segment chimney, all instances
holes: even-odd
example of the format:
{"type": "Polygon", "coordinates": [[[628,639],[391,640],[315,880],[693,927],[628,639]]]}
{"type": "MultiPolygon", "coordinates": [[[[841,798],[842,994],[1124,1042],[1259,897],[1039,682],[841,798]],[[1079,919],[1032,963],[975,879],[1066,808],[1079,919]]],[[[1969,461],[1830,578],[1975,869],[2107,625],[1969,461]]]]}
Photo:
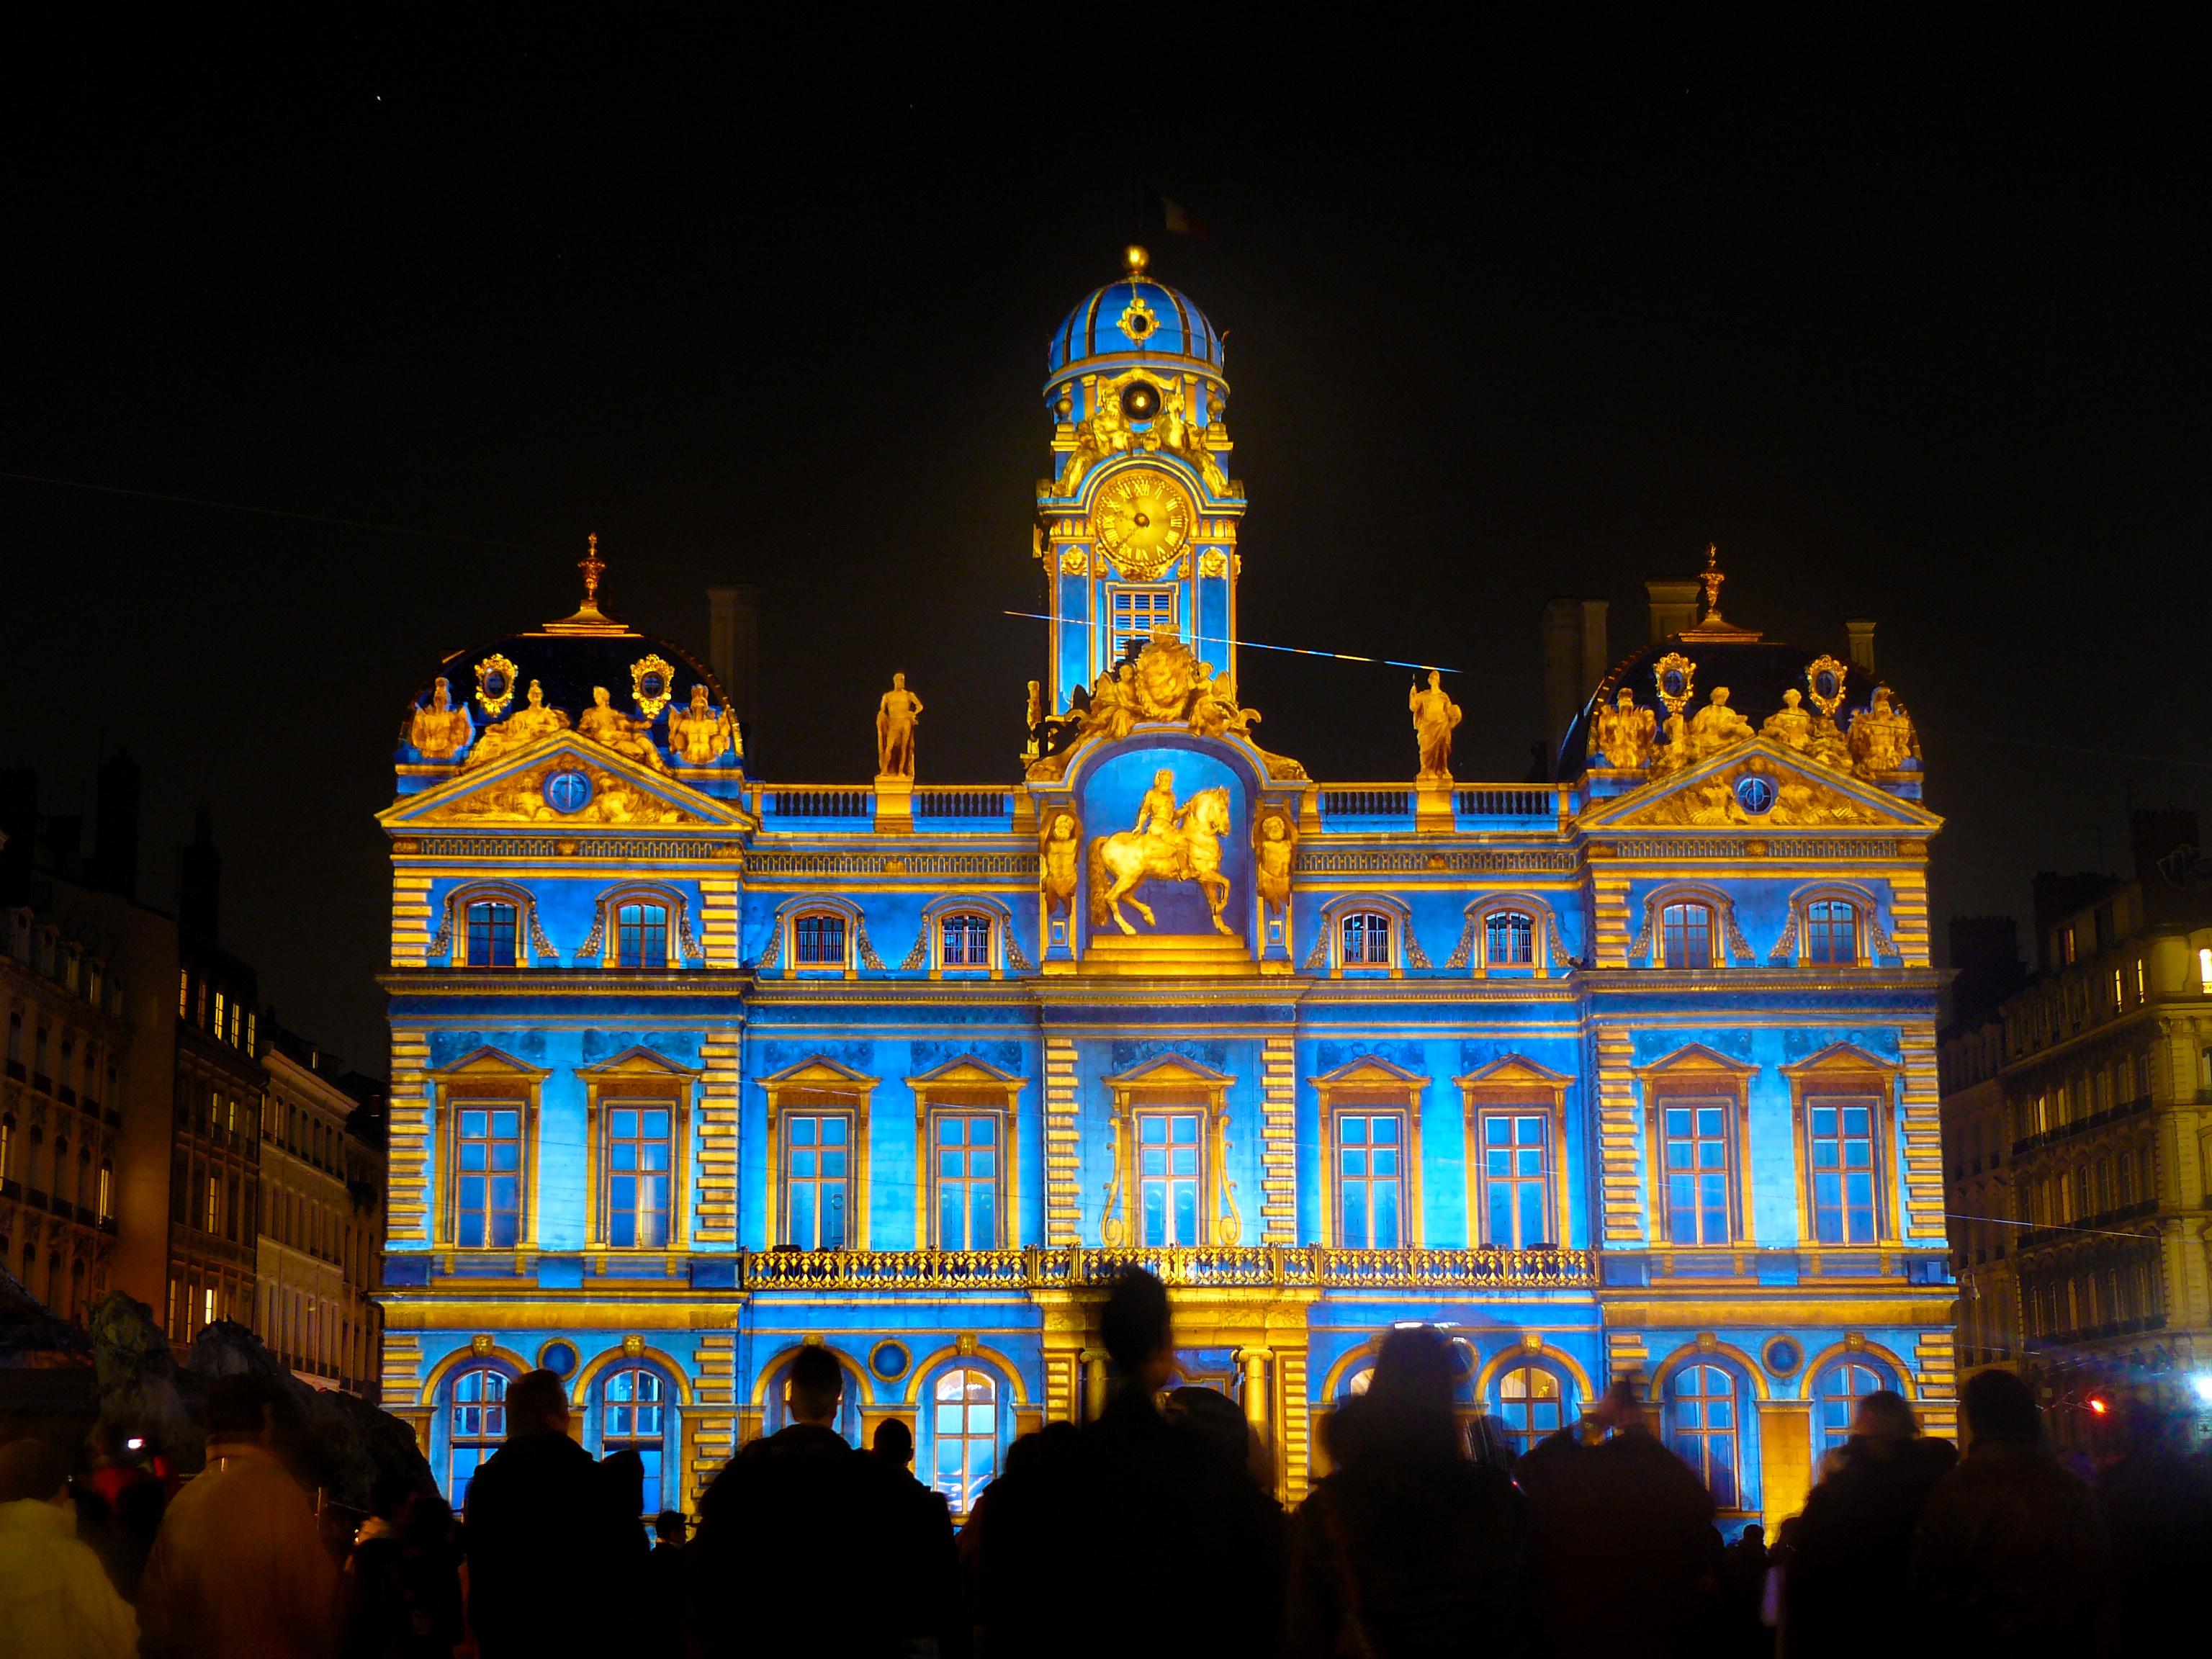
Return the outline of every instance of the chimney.
{"type": "Polygon", "coordinates": [[[1875,620],[1856,617],[1844,623],[1848,642],[1848,654],[1850,663],[1871,677],[1875,674],[1874,647],[1875,620]]]}
{"type": "Polygon", "coordinates": [[[1583,600],[1582,604],[1582,676],[1581,699],[1586,699],[1599,684],[1612,665],[1608,642],[1608,602],[1602,600],[1583,600]]]}
{"type": "Polygon", "coordinates": [[[97,772],[94,856],[96,884],[129,898],[136,897],[139,847],[141,782],[140,769],[120,750],[100,763],[97,772]]]}
{"type": "Polygon", "coordinates": [[[35,859],[38,819],[38,787],[36,773],[28,768],[0,769],[0,904],[24,904],[29,901],[35,859]]]}
{"type": "Polygon", "coordinates": [[[193,842],[182,850],[179,900],[179,929],[184,936],[210,944],[216,940],[221,860],[212,841],[210,811],[204,806],[195,809],[193,842]]]}
{"type": "Polygon", "coordinates": [[[1583,653],[1581,605],[1574,599],[1557,599],[1547,603],[1542,614],[1546,753],[1554,757],[1549,765],[1555,769],[1557,749],[1577,713],[1583,653]]]}
{"type": "Polygon", "coordinates": [[[1649,598],[1652,642],[1656,643],[1687,630],[1693,623],[1703,584],[1697,579],[1650,579],[1645,584],[1649,598]]]}
{"type": "Polygon", "coordinates": [[[748,722],[756,717],[758,674],[758,605],[757,588],[750,583],[713,586],[708,590],[710,616],[709,663],[732,702],[738,718],[748,722]]]}

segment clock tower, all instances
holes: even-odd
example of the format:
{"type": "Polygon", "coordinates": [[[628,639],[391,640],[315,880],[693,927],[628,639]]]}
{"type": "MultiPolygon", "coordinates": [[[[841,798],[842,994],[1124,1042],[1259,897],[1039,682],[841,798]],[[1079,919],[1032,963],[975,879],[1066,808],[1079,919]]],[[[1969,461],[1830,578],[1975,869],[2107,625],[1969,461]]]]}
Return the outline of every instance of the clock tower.
{"type": "Polygon", "coordinates": [[[1045,565],[1053,634],[1046,696],[1049,713],[1066,714],[1073,697],[1156,632],[1176,635],[1217,672],[1236,672],[1237,529],[1246,506],[1242,483],[1228,477],[1227,386],[1221,337],[1190,300],[1149,276],[1146,250],[1129,247],[1123,276],[1094,291],[1071,312],[1052,337],[1044,397],[1053,425],[1052,476],[1038,482],[1036,555],[1045,565]]]}

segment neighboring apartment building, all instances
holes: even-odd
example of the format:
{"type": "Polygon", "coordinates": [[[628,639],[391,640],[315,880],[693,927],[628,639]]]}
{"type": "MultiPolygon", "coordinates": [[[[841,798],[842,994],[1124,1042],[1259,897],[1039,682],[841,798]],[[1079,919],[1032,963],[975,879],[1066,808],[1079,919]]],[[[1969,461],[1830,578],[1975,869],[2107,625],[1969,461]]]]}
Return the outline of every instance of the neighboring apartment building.
{"type": "Polygon", "coordinates": [[[100,765],[94,849],[84,854],[81,817],[40,815],[36,775],[20,770],[0,774],[0,1006],[7,1023],[4,1075],[0,1075],[0,1261],[58,1316],[79,1320],[106,1291],[119,1288],[156,1306],[163,1296],[174,1042],[166,1001],[178,958],[174,921],[136,901],[138,773],[120,754],[100,765]]]}
{"type": "Polygon", "coordinates": [[[2020,957],[2017,923],[2010,917],[1954,918],[1950,924],[1950,959],[1957,974],[1952,991],[1952,1015],[1941,1036],[1939,1066],[1942,1091],[1948,1222],[1959,1287],[1958,1360],[1961,1381],[1981,1368],[2017,1366],[2019,1309],[2012,1259],[2015,1242],[2009,1173],[2013,1127],[2001,1080],[2005,1058],[2002,1002],[2025,981],[2027,971],[2020,957]]]}
{"type": "Polygon", "coordinates": [[[374,1139],[376,1109],[359,1096],[363,1079],[341,1077],[337,1058],[288,1031],[272,1028],[263,1057],[268,1084],[261,1125],[256,1328],[266,1345],[304,1380],[316,1386],[372,1395],[380,1359],[380,1310],[369,1298],[381,1245],[383,1151],[374,1139]]]}
{"type": "Polygon", "coordinates": [[[170,1206],[170,1255],[164,1316],[170,1340],[181,1345],[218,1318],[251,1323],[255,1316],[260,1122],[264,1087],[257,978],[252,969],[222,951],[216,941],[220,863],[203,812],[192,843],[185,848],[179,898],[180,966],[178,973],[176,1067],[170,1206]]]}
{"type": "Polygon", "coordinates": [[[2141,811],[2134,816],[2135,878],[2038,878],[2037,973],[1999,1006],[2002,1050],[1990,1094],[1990,1024],[1953,1029],[1946,1045],[1947,1190],[1953,1212],[2002,1218],[1961,1255],[1980,1295],[1968,1300],[1987,1322],[1962,1334],[1962,1346],[1982,1364],[2008,1360],[2039,1386],[2069,1438],[2067,1407],[2108,1387],[2152,1386],[2179,1403],[2201,1399],[2212,1361],[2212,1261],[2208,1261],[2208,1172],[2212,1172],[2212,869],[2197,853],[2194,814],[2141,811]]]}

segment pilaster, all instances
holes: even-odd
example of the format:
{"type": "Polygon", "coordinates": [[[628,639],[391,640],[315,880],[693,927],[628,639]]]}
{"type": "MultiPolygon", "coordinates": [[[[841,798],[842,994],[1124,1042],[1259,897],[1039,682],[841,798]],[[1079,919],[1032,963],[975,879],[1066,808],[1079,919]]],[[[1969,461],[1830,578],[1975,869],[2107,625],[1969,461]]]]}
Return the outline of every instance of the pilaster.
{"type": "Polygon", "coordinates": [[[393,896],[391,935],[391,965],[395,968],[419,968],[426,965],[432,908],[428,899],[432,879],[428,875],[396,870],[393,878],[393,896]]]}
{"type": "Polygon", "coordinates": [[[386,1239],[388,1244],[429,1244],[431,1218],[428,1184],[431,1178],[433,1112],[425,1073],[429,1055],[425,1032],[395,1028],[392,1038],[388,1127],[386,1239]]]}
{"type": "Polygon", "coordinates": [[[1265,1039],[1262,1054],[1263,1107],[1261,1243],[1290,1247],[1297,1243],[1296,1060],[1294,1042],[1285,1036],[1265,1039]]]}
{"type": "Polygon", "coordinates": [[[702,1078],[700,1109],[693,1237],[701,1246],[735,1246],[738,1224],[738,1158],[742,1034],[734,1029],[708,1032],[702,1042],[702,1078]]]}
{"type": "Polygon", "coordinates": [[[1595,1037],[1598,1158],[1600,1179],[1602,1243],[1608,1247],[1634,1245],[1644,1241],[1645,1226],[1638,1149],[1637,1087],[1632,1071],[1632,1042],[1629,1033],[1615,1029],[1600,1030],[1595,1037]]]}
{"type": "Polygon", "coordinates": [[[1044,1042],[1045,1196],[1045,1243],[1050,1249],[1074,1245],[1080,1241],[1080,1152],[1077,1126],[1077,1061],[1075,1043],[1069,1038],[1048,1036],[1044,1042]]]}
{"type": "Polygon", "coordinates": [[[1905,1236],[1922,1242],[1940,1239],[1944,1236],[1944,1198],[1937,1043],[1932,1026],[1921,1022],[1906,1027],[1900,1036],[1904,1072],[1899,1119],[1902,1143],[1902,1179],[1905,1236]]]}

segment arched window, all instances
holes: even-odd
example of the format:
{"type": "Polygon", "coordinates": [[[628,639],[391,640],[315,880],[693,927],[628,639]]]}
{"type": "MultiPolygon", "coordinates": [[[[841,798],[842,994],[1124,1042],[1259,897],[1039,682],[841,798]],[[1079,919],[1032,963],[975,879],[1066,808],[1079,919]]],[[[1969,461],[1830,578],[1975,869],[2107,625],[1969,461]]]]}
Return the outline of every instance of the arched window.
{"type": "Polygon", "coordinates": [[[1491,911],[1485,921],[1485,958],[1487,967],[1522,967],[1534,965],[1536,929],[1534,917],[1524,910],[1502,909],[1491,911]]]}
{"type": "Polygon", "coordinates": [[[518,965],[520,910],[517,905],[504,900],[478,900],[467,907],[466,965],[473,967],[511,968],[518,965]]]}
{"type": "Polygon", "coordinates": [[[621,1367],[607,1374],[601,1387],[599,1431],[603,1457],[624,1449],[637,1451],[644,1465],[644,1510],[649,1515],[672,1505],[666,1488],[679,1463],[674,1453],[678,1415],[672,1388],[656,1370],[639,1365],[621,1367]]]}
{"type": "Polygon", "coordinates": [[[1344,968],[1388,968],[1391,963],[1392,917],[1383,912],[1352,911],[1342,916],[1340,921],[1340,959],[1344,968]]]}
{"type": "Polygon", "coordinates": [[[834,910],[801,914],[792,920],[792,961],[797,968],[844,968],[847,963],[848,918],[834,910]]]}
{"type": "Polygon", "coordinates": [[[639,900],[622,902],[617,908],[617,966],[627,968],[664,969],[668,966],[669,915],[666,906],[639,900]]]}
{"type": "Polygon", "coordinates": [[[1834,965],[1856,965],[1859,959],[1858,950],[1859,920],[1857,906],[1841,899],[1817,899],[1808,903],[1805,911],[1805,963],[1814,964],[1834,965]]]}
{"type": "Polygon", "coordinates": [[[1531,1451],[1538,1443],[1565,1425],[1572,1410],[1571,1387],[1548,1367],[1523,1362],[1500,1372],[1495,1385],[1495,1412],[1499,1426],[1516,1457],[1531,1451]]]}
{"type": "Polygon", "coordinates": [[[986,915],[965,912],[945,915],[939,921],[940,965],[945,969],[988,969],[991,964],[991,919],[986,915]]]}
{"type": "Polygon", "coordinates": [[[1814,1408],[1814,1457],[1816,1461],[1848,1440],[1850,1422],[1858,1401],[1876,1391],[1894,1386],[1882,1370],[1866,1361],[1845,1360],[1825,1368],[1814,1380],[1812,1391],[1814,1408]]]}
{"type": "Polygon", "coordinates": [[[503,1443],[506,1436],[505,1401],[509,1378],[501,1371],[487,1366],[470,1368],[456,1375],[450,1386],[447,1497],[457,1514],[465,1510],[467,1485],[478,1468],[503,1443]]]}
{"type": "Polygon", "coordinates": [[[977,1367],[955,1367],[939,1375],[932,1389],[930,1426],[933,1443],[931,1456],[932,1483],[957,1516],[969,1513],[983,1488],[995,1477],[1000,1457],[1000,1386],[994,1375],[977,1367]]]}
{"type": "Polygon", "coordinates": [[[1701,902],[1686,901],[1667,904],[1662,910],[1662,963],[1666,968],[1703,969],[1713,967],[1713,914],[1711,907],[1701,902]]]}
{"type": "Polygon", "coordinates": [[[1682,1366],[1671,1374],[1666,1385],[1665,1420],[1668,1444],[1699,1475],[1720,1510],[1741,1508],[1739,1410],[1736,1380],[1727,1368],[1714,1362],[1697,1362],[1682,1366]]]}

